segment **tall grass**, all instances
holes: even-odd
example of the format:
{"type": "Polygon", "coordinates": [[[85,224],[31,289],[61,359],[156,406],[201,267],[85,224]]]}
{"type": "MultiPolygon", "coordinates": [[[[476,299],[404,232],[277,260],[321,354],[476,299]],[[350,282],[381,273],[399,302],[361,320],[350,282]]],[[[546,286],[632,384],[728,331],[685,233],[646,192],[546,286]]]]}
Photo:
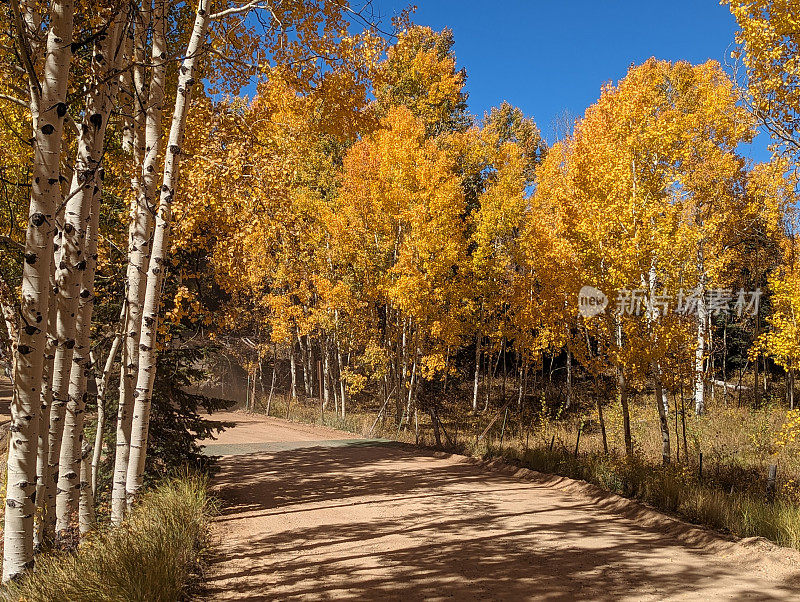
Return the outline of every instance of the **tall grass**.
{"type": "Polygon", "coordinates": [[[125,601],[172,602],[186,598],[193,586],[197,584],[201,561],[209,542],[210,520],[216,510],[216,504],[208,494],[205,477],[185,475],[168,481],[145,494],[122,526],[93,534],[73,553],[55,553],[37,557],[35,569],[19,581],[8,585],[0,593],[1,600],[54,601],[120,602],[125,601]]]}
{"type": "Polygon", "coordinates": [[[538,471],[587,481],[617,494],[642,501],[660,510],[678,515],[692,522],[728,532],[741,537],[760,536],[784,546],[800,549],[800,506],[787,499],[768,499],[766,494],[748,490],[730,493],[721,489],[713,482],[705,482],[686,464],[663,466],[655,465],[638,456],[628,457],[614,454],[606,455],[597,451],[577,455],[563,450],[538,447],[524,451],[514,447],[501,448],[490,446],[484,454],[488,457],[501,457],[512,462],[538,471]]]}

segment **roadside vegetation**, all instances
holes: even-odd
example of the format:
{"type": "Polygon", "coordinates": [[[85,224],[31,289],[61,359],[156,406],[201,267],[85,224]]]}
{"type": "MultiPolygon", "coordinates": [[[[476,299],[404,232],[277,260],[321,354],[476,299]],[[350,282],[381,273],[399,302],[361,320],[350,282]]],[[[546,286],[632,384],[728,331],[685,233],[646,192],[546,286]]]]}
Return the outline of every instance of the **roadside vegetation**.
{"type": "MultiPolygon", "coordinates": [[[[682,412],[669,416],[678,423],[678,438],[673,443],[677,456],[667,465],[662,462],[659,418],[650,394],[635,396],[629,401],[635,453],[626,456],[621,413],[610,402],[604,416],[608,449],[605,453],[599,425],[592,415],[594,403],[588,397],[571,408],[539,398],[525,399],[522,409],[513,404],[507,410],[475,414],[448,407],[440,424],[440,440],[438,444],[429,414],[417,414],[418,421],[399,427],[390,419],[376,420],[375,402],[361,402],[344,418],[329,411],[323,415],[319,400],[293,401],[281,394],[273,397],[271,416],[333,427],[365,436],[391,439],[486,459],[496,458],[537,471],[590,482],[606,490],[643,503],[693,523],[740,537],[762,537],[780,545],[800,550],[800,422],[797,411],[788,410],[773,400],[759,407],[711,406],[714,418],[685,412],[685,439],[682,412]],[[771,464],[776,467],[774,483],[769,479],[771,464]]],[[[254,411],[264,413],[266,407],[261,401],[254,403],[254,411]]],[[[550,387],[547,393],[558,397],[558,389],[550,387]]],[[[503,408],[500,398],[492,406],[503,408]]]]}
{"type": "Polygon", "coordinates": [[[185,599],[202,586],[202,566],[210,545],[210,522],[217,509],[216,502],[209,496],[206,478],[188,474],[166,480],[145,494],[128,517],[119,528],[95,531],[84,540],[75,551],[51,552],[38,557],[35,571],[27,573],[21,580],[10,582],[0,593],[2,600],[36,602],[59,602],[65,600],[88,602],[117,602],[123,600],[146,600],[152,602],[172,602],[185,599]]]}

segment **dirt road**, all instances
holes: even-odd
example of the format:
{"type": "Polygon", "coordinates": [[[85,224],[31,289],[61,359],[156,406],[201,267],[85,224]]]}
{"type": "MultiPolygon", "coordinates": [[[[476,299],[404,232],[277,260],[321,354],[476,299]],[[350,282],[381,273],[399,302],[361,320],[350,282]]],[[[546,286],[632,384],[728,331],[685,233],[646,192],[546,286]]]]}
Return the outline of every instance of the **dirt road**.
{"type": "Polygon", "coordinates": [[[209,600],[656,600],[787,600],[800,598],[800,555],[764,542],[730,542],[579,482],[524,472],[517,475],[468,462],[464,458],[430,454],[409,446],[359,439],[338,431],[233,413],[221,417],[239,423],[206,448],[211,453],[223,455],[215,485],[226,506],[215,527],[220,551],[210,570],[209,600]]]}

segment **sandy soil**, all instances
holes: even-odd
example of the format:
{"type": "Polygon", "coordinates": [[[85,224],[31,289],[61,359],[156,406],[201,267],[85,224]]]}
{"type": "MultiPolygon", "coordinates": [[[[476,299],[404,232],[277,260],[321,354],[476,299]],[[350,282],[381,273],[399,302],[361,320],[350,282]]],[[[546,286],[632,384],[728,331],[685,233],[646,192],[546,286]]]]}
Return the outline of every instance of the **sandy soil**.
{"type": "Polygon", "coordinates": [[[214,442],[225,454],[215,484],[225,505],[216,525],[219,552],[209,571],[209,600],[576,600],[797,600],[800,586],[800,554],[759,540],[732,542],[580,482],[420,450],[411,446],[353,439],[348,433],[234,413],[221,417],[239,423],[214,442]],[[257,453],[248,453],[256,443],[263,446],[257,453]]]}

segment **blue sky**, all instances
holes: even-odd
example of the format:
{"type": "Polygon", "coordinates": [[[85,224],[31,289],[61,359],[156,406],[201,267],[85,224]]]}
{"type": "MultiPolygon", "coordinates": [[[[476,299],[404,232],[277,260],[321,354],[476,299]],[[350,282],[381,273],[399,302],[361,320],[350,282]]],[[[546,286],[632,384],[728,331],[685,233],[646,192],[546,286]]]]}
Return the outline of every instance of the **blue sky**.
{"type": "MultiPolygon", "coordinates": [[[[492,2],[473,0],[418,0],[414,21],[438,29],[448,27],[453,30],[458,66],[466,68],[470,110],[477,116],[506,99],[534,118],[548,141],[553,141],[557,121],[566,112],[573,117],[581,117],[587,107],[598,99],[603,83],[623,78],[631,63],[639,64],[650,57],[699,63],[712,58],[725,65],[733,48],[736,24],[727,6],[721,6],[714,0],[672,0],[668,1],[634,0],[496,0],[492,2]]],[[[375,9],[386,21],[408,4],[397,0],[373,0],[375,9]]],[[[765,136],[760,136],[751,149],[740,149],[746,154],[760,160],[768,158],[765,136]]]]}

